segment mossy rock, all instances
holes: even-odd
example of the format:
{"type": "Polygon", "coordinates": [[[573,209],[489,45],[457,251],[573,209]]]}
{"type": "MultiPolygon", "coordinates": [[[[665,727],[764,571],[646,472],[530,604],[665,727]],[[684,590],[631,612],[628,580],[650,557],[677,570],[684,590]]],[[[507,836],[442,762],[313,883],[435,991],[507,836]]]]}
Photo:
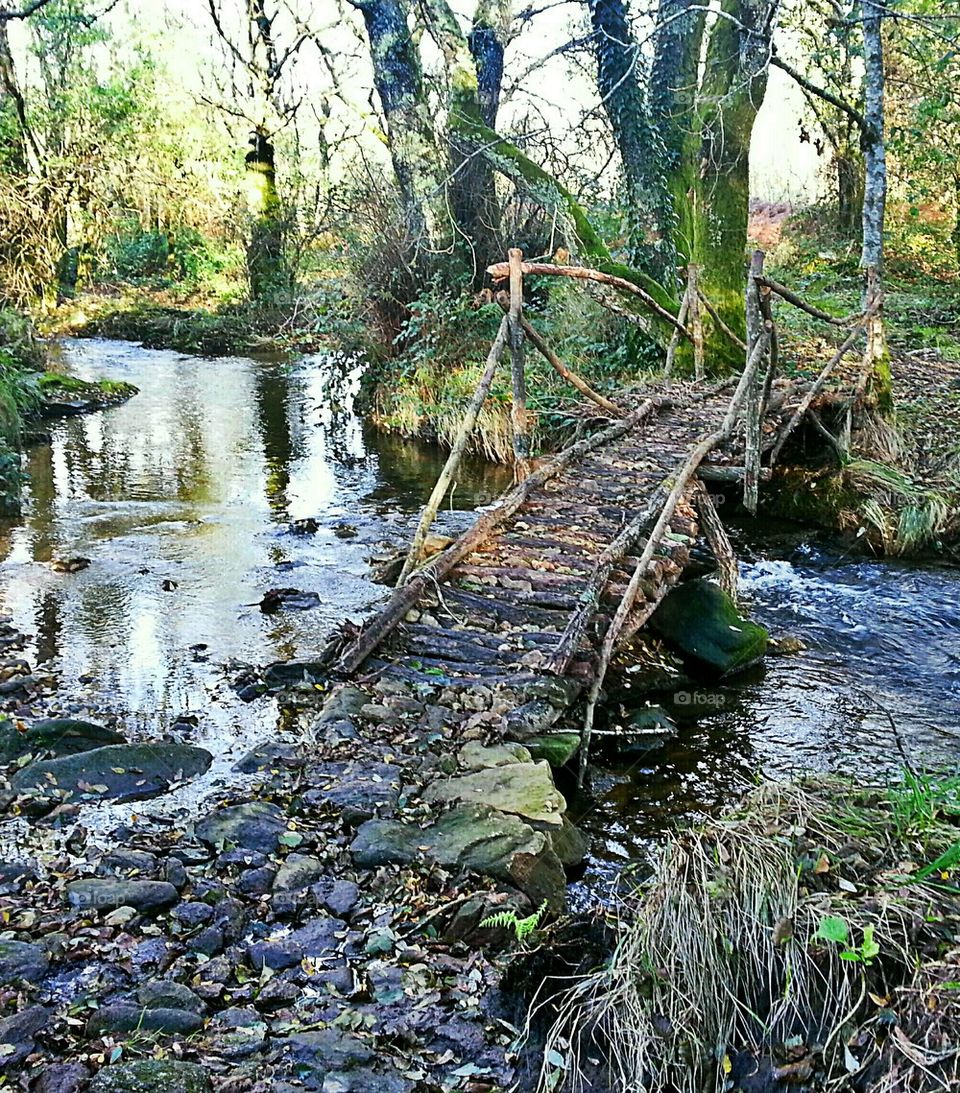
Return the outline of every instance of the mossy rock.
{"type": "Polygon", "coordinates": [[[89,1086],[90,1093],[207,1093],[212,1087],[208,1074],[201,1066],[184,1061],[143,1059],[132,1062],[107,1066],[99,1071],[89,1086]]]}
{"type": "Polygon", "coordinates": [[[110,380],[88,381],[57,373],[46,372],[39,375],[37,382],[42,395],[40,413],[42,417],[56,417],[71,416],[107,408],[121,404],[138,393],[138,388],[126,382],[110,380]]]}
{"type": "Polygon", "coordinates": [[[524,741],[531,756],[535,761],[546,760],[552,768],[557,769],[564,767],[578,751],[580,746],[580,734],[575,732],[558,732],[532,737],[524,741]]]}
{"type": "Polygon", "coordinates": [[[667,596],[650,620],[651,627],[683,654],[723,677],[744,669],[764,656],[768,638],[766,629],[742,617],[730,597],[714,583],[706,580],[695,580],[680,585],[667,596]]]}

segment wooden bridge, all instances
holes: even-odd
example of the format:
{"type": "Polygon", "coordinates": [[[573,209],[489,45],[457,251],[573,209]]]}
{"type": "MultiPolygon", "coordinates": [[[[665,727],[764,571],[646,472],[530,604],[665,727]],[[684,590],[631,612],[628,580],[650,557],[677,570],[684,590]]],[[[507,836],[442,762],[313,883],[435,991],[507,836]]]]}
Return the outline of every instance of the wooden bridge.
{"type": "MultiPolygon", "coordinates": [[[[826,373],[802,396],[791,382],[775,380],[776,338],[770,310],[770,293],[782,288],[762,279],[762,255],[754,259],[747,300],[748,330],[743,374],[721,384],[660,382],[613,405],[555,361],[550,361],[613,421],[534,468],[528,462],[523,422],[523,337],[550,358],[551,354],[521,314],[523,266],[516,251],[508,264],[492,271],[511,274],[511,297],[500,299],[506,313],[460,435],[422,518],[400,582],[386,605],[360,629],[344,629],[335,668],[342,678],[418,685],[448,726],[482,725],[487,738],[520,740],[549,731],[580,699],[585,699],[580,774],[583,778],[596,704],[614,652],[645,624],[689,564],[691,548],[702,534],[714,553],[722,584],[735,591],[736,563],[705,482],[741,482],[747,507],[755,509],[764,453],[778,452],[826,380],[826,373]],[[508,342],[513,360],[515,449],[520,482],[484,512],[467,531],[426,564],[420,564],[424,541],[508,342]]],[[[846,325],[862,328],[859,315],[846,325]]]]}

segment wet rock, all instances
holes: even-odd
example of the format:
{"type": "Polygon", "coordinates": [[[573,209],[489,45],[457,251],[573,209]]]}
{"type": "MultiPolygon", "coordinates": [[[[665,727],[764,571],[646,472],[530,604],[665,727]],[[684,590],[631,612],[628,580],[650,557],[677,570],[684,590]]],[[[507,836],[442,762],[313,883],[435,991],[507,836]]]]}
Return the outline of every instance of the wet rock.
{"type": "Polygon", "coordinates": [[[113,744],[122,744],[125,738],[115,731],[87,721],[70,719],[45,719],[37,721],[21,731],[15,722],[8,720],[0,720],[0,762],[9,763],[29,754],[49,753],[55,757],[70,755],[113,744]]]}
{"type": "Polygon", "coordinates": [[[195,900],[178,904],[171,912],[171,917],[187,929],[194,929],[205,925],[211,921],[214,912],[211,906],[201,901],[195,900]]]}
{"type": "Polygon", "coordinates": [[[236,763],[233,769],[239,773],[252,774],[268,771],[279,771],[295,768],[303,765],[306,757],[303,748],[294,744],[268,740],[257,745],[240,760],[236,763]]]}
{"type": "Polygon", "coordinates": [[[192,951],[208,957],[212,957],[223,951],[225,944],[225,939],[223,931],[219,927],[211,926],[204,929],[190,940],[189,944],[192,951]]]}
{"type": "Polygon", "coordinates": [[[239,1059],[248,1057],[261,1049],[265,1042],[267,1033],[267,1026],[255,1009],[239,1007],[232,1007],[218,1013],[209,1026],[204,1042],[205,1050],[229,1059],[239,1059]]]}
{"type": "Polygon", "coordinates": [[[323,682],[329,673],[329,666],[323,661],[316,658],[302,658],[271,663],[262,673],[263,683],[271,690],[289,687],[301,682],[316,683],[323,682]]]}
{"type": "Polygon", "coordinates": [[[277,874],[276,868],[268,865],[259,868],[244,870],[237,882],[237,891],[245,895],[256,898],[263,895],[269,891],[277,874]]]}
{"type": "Polygon", "coordinates": [[[108,911],[125,906],[131,907],[143,913],[157,912],[176,904],[178,897],[177,891],[170,883],[159,881],[111,879],[107,878],[86,878],[68,883],[65,895],[72,906],[83,911],[93,910],[108,911]]]}
{"type": "Polygon", "coordinates": [[[681,584],[668,594],[650,620],[650,626],[667,641],[681,652],[722,676],[737,672],[763,657],[766,650],[767,632],[764,628],[740,616],[732,600],[715,584],[706,580],[696,580],[681,584]]]}
{"type": "Polygon", "coordinates": [[[35,864],[30,861],[17,861],[0,863],[0,896],[20,891],[24,881],[36,879],[38,874],[35,864]]]}
{"type": "Polygon", "coordinates": [[[338,688],[327,697],[317,719],[317,726],[324,725],[331,722],[355,717],[363,706],[368,702],[368,696],[362,689],[349,685],[343,685],[338,688]]]}
{"type": "Polygon", "coordinates": [[[35,1093],[76,1093],[85,1086],[89,1078],[89,1070],[84,1064],[77,1062],[68,1062],[49,1065],[45,1066],[43,1071],[33,1089],[35,1093]]]}
{"type": "Polygon", "coordinates": [[[331,957],[339,954],[344,948],[346,925],[342,920],[331,917],[320,917],[282,937],[253,942],[248,945],[248,956],[253,967],[259,970],[264,967],[279,970],[297,965],[305,958],[331,957]]]}
{"type": "Polygon", "coordinates": [[[329,1071],[348,1071],[373,1060],[373,1053],[367,1043],[352,1034],[333,1028],[292,1034],[284,1046],[283,1056],[295,1066],[299,1076],[322,1081],[329,1071]]]}
{"type": "Polygon", "coordinates": [[[316,858],[306,855],[291,853],[284,861],[276,875],[272,885],[275,891],[291,890],[295,891],[305,889],[322,877],[325,871],[325,865],[316,858]]]}
{"type": "Polygon", "coordinates": [[[559,827],[566,807],[565,800],[555,787],[549,765],[542,761],[537,763],[511,763],[506,765],[481,769],[459,777],[438,780],[428,786],[422,797],[429,803],[461,802],[481,804],[534,821],[559,827]]]}
{"type": "Polygon", "coordinates": [[[4,1047],[4,1053],[0,1055],[0,1073],[17,1070],[22,1062],[36,1049],[35,1037],[48,1025],[51,1011],[39,1006],[33,1006],[0,1020],[0,1042],[4,1047]]]}
{"type": "Polygon", "coordinates": [[[100,859],[96,867],[96,873],[101,876],[119,875],[129,878],[140,876],[150,877],[154,875],[158,868],[159,861],[156,855],[140,850],[121,848],[110,852],[100,859]]]}
{"type": "Polygon", "coordinates": [[[350,848],[356,864],[369,868],[390,864],[411,864],[422,858],[452,871],[473,872],[510,883],[528,896],[536,906],[545,898],[553,909],[562,910],[566,899],[566,880],[562,865],[547,834],[533,828],[518,817],[476,805],[454,807],[442,815],[433,826],[423,828],[386,820],[370,820],[361,826],[350,848]]]}
{"type": "Polygon", "coordinates": [[[580,742],[580,733],[550,733],[528,738],[525,742],[532,758],[536,761],[545,760],[552,768],[557,769],[565,766],[579,750],[580,742]]]}
{"type": "Polygon", "coordinates": [[[354,882],[347,879],[335,879],[331,877],[327,877],[311,887],[311,893],[318,906],[339,918],[348,918],[357,905],[359,898],[359,888],[354,882]]]}
{"type": "Polygon", "coordinates": [[[197,838],[214,847],[230,844],[241,849],[253,850],[268,854],[277,851],[279,837],[286,828],[284,813],[275,805],[267,802],[253,801],[213,811],[196,825],[197,838]]]}
{"type": "Polygon", "coordinates": [[[321,601],[318,593],[286,587],[269,589],[263,596],[259,604],[260,610],[264,613],[272,613],[281,609],[307,610],[319,606],[321,601]]]}
{"type": "Polygon", "coordinates": [[[564,816],[560,828],[551,826],[547,831],[554,850],[561,863],[568,868],[572,868],[580,864],[586,856],[588,849],[588,841],[581,831],[564,816]]]}
{"type": "Polygon", "coordinates": [[[327,762],[311,767],[309,772],[312,788],[303,795],[306,802],[335,808],[346,826],[354,826],[377,815],[387,814],[395,810],[398,801],[402,778],[402,770],[399,766],[382,763],[348,762],[327,762]]]}
{"type": "Polygon", "coordinates": [[[160,979],[149,981],[141,985],[137,992],[137,999],[141,1006],[148,1008],[177,1009],[200,1013],[204,1011],[204,1003],[189,987],[173,980],[160,979]]]}
{"type": "Polygon", "coordinates": [[[193,1063],[171,1060],[139,1060],[134,1062],[115,1064],[104,1068],[95,1076],[89,1087],[90,1093],[210,1093],[212,1087],[210,1079],[203,1067],[193,1063]]]}
{"type": "Polygon", "coordinates": [[[185,745],[160,743],[148,745],[111,745],[56,759],[34,762],[16,772],[10,780],[11,795],[27,797],[33,806],[50,807],[64,800],[81,799],[140,800],[166,792],[173,784],[205,773],[212,762],[212,755],[204,749],[185,745]]]}
{"type": "Polygon", "coordinates": [[[31,984],[37,984],[47,972],[50,962],[48,954],[39,945],[11,940],[0,940],[0,984],[9,985],[22,980],[31,984]]]}
{"type": "Polygon", "coordinates": [[[106,1033],[126,1033],[140,1030],[185,1035],[198,1031],[203,1025],[203,1018],[193,1011],[162,1007],[147,1008],[128,1004],[119,1003],[101,1007],[87,1022],[87,1033],[90,1037],[106,1033]]]}

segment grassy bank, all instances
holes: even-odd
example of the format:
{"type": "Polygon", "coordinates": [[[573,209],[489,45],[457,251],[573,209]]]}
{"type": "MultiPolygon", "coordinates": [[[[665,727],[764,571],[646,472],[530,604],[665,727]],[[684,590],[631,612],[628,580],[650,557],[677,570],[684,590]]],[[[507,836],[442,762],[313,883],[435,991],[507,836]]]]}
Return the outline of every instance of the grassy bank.
{"type": "Polygon", "coordinates": [[[568,991],[545,1050],[542,1090],[594,1088],[700,1093],[704,1090],[829,1089],[886,1093],[954,1088],[960,1077],[960,983],[958,979],[960,896],[955,872],[960,862],[960,779],[907,774],[903,783],[885,790],[833,779],[760,786],[730,813],[669,841],[651,878],[624,906],[616,947],[607,964],[568,991]]]}

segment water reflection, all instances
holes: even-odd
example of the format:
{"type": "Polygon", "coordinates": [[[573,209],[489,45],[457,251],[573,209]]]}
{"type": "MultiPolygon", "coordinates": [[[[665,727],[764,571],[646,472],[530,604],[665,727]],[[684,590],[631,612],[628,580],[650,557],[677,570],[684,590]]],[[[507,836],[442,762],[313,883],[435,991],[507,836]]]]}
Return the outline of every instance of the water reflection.
{"type": "MultiPolygon", "coordinates": [[[[365,432],[351,405],[359,380],[356,370],[322,356],[296,363],[238,358],[205,360],[108,341],[72,342],[63,346],[63,367],[83,378],[108,377],[137,384],[141,394],[120,408],[54,423],[51,443],[30,450],[26,517],[0,533],[0,598],[19,626],[35,637],[26,655],[55,669],[67,690],[82,676],[94,675],[105,703],[146,732],[161,734],[177,712],[200,709],[206,720],[207,740],[238,735],[272,714],[236,705],[216,668],[194,656],[190,646],[206,642],[214,665],[230,657],[258,663],[312,651],[344,615],[360,616],[385,593],[369,581],[366,559],[373,544],[404,526],[432,486],[438,453],[365,432]],[[294,586],[320,594],[318,610],[264,616],[255,605],[267,587],[294,586]],[[89,569],[73,574],[54,573],[46,562],[79,555],[91,559],[89,569]],[[310,516],[321,524],[316,536],[295,536],[288,522],[310,516]],[[342,541],[332,530],[342,520],[357,527],[357,538],[342,541]]],[[[504,481],[469,464],[454,503],[461,509],[493,498],[504,481]]]]}

